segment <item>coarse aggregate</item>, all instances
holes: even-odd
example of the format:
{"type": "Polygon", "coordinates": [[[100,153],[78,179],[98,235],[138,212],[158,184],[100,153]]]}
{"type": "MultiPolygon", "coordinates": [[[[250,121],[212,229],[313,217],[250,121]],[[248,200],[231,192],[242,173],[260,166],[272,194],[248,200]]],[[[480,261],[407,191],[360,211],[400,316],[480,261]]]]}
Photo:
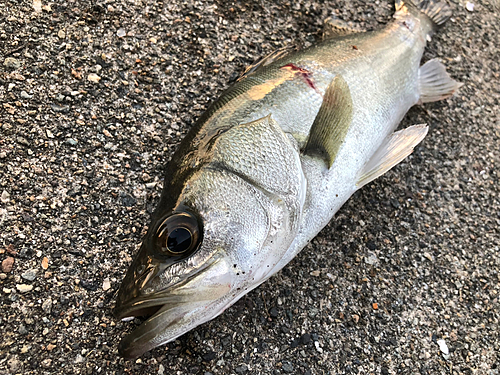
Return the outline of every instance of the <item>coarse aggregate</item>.
{"type": "Polygon", "coordinates": [[[400,127],[423,123],[430,124],[430,134],[407,160],[354,195],[330,223],[285,269],[235,304],[220,317],[130,362],[117,356],[117,343],[141,321],[121,323],[111,315],[115,294],[146,229],[161,191],[164,167],[184,135],[208,105],[257,58],[290,43],[307,46],[320,39],[323,20],[333,14],[367,31],[385,26],[395,10],[391,1],[331,0],[165,1],[155,0],[1,0],[0,5],[0,319],[0,374],[427,374],[499,374],[500,360],[500,211],[499,2],[452,0],[453,17],[429,44],[423,59],[440,58],[453,78],[465,84],[456,96],[446,100],[412,108],[400,127]]]}

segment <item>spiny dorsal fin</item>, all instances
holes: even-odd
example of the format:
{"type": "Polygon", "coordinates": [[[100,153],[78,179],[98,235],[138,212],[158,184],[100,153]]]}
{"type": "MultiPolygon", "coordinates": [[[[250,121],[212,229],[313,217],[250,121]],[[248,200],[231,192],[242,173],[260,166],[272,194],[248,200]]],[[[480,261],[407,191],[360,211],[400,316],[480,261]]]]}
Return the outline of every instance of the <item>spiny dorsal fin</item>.
{"type": "Polygon", "coordinates": [[[420,101],[423,103],[438,101],[452,96],[457,89],[463,85],[455,81],[450,77],[446,71],[445,66],[436,59],[432,59],[419,68],[419,81],[420,101]]]}
{"type": "Polygon", "coordinates": [[[411,126],[401,131],[396,132],[389,136],[374,154],[363,169],[356,185],[359,188],[379,177],[403,160],[413,152],[415,146],[422,141],[428,131],[428,127],[424,124],[411,126]]]}
{"type": "Polygon", "coordinates": [[[261,58],[247,67],[240,77],[236,80],[239,81],[250,75],[260,68],[268,65],[291,52],[298,49],[296,45],[287,45],[289,46],[282,47],[276,50],[261,58]]]}
{"type": "Polygon", "coordinates": [[[331,167],[342,144],[352,121],[353,109],[353,104],[349,88],[345,80],[338,74],[329,85],[325,92],[322,104],[311,128],[303,153],[312,156],[318,156],[322,158],[327,162],[328,168],[331,167]]]}
{"type": "Polygon", "coordinates": [[[324,40],[326,39],[344,36],[350,34],[362,32],[362,30],[358,30],[353,27],[351,27],[348,23],[333,16],[326,18],[324,24],[322,39],[324,40]]]}

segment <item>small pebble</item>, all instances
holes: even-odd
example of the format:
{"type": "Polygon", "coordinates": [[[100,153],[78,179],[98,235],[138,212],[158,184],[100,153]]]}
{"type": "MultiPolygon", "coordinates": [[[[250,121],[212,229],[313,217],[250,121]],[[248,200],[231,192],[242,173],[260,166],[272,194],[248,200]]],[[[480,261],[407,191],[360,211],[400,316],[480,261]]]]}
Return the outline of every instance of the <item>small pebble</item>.
{"type": "Polygon", "coordinates": [[[16,287],[19,292],[24,293],[31,291],[33,288],[33,286],[32,285],[22,284],[17,284],[16,287]]]}
{"type": "Polygon", "coordinates": [[[4,204],[9,202],[10,195],[5,189],[2,193],[2,195],[0,197],[1,202],[4,203],[4,204]]]}
{"type": "Polygon", "coordinates": [[[314,344],[316,349],[319,353],[323,353],[323,350],[320,345],[318,341],[315,341],[314,344]]]}
{"type": "Polygon", "coordinates": [[[278,311],[276,307],[272,307],[269,311],[269,315],[273,318],[279,317],[278,316],[278,311]]]}
{"type": "Polygon", "coordinates": [[[306,345],[310,343],[311,339],[311,335],[307,333],[306,333],[301,336],[300,341],[302,345],[306,345]]]}
{"type": "Polygon", "coordinates": [[[294,369],[293,365],[289,362],[285,362],[282,364],[282,368],[284,372],[288,373],[292,373],[294,370],[294,369]]]}
{"type": "Polygon", "coordinates": [[[28,332],[28,331],[25,326],[24,324],[20,324],[19,328],[18,329],[18,333],[22,335],[26,335],[28,332]]]}
{"type": "Polygon", "coordinates": [[[2,272],[7,273],[11,272],[15,259],[12,257],[8,257],[2,261],[2,272]]]}
{"type": "Polygon", "coordinates": [[[27,92],[23,90],[20,94],[21,98],[26,99],[30,99],[34,96],[28,94],[27,92]]]}
{"type": "Polygon", "coordinates": [[[368,252],[368,256],[365,257],[365,263],[371,265],[376,265],[378,263],[378,259],[375,253],[371,252],[368,252]]]}
{"type": "Polygon", "coordinates": [[[40,13],[42,10],[42,1],[40,0],[33,0],[33,7],[36,13],[40,13]]]}
{"type": "Polygon", "coordinates": [[[43,302],[42,305],[42,309],[45,313],[49,314],[51,312],[52,304],[52,300],[49,298],[43,302]]]}
{"type": "Polygon", "coordinates": [[[436,341],[441,351],[444,355],[448,355],[449,353],[449,349],[445,341],[446,340],[441,339],[436,341]]]}
{"type": "Polygon", "coordinates": [[[248,370],[248,366],[246,364],[242,364],[242,365],[235,368],[235,372],[238,374],[243,374],[247,372],[248,370]]]}
{"type": "Polygon", "coordinates": [[[22,364],[17,358],[18,357],[11,357],[7,362],[8,367],[9,367],[12,374],[14,374],[18,372],[21,368],[22,364]]]}
{"type": "Polygon", "coordinates": [[[99,83],[99,82],[101,79],[102,78],[98,75],[94,73],[90,73],[88,76],[88,80],[95,83],[99,83]]]}
{"type": "Polygon", "coordinates": [[[430,261],[432,261],[430,262],[434,261],[434,257],[429,253],[428,252],[424,252],[424,254],[423,254],[425,258],[426,258],[430,261]]]}
{"type": "Polygon", "coordinates": [[[24,279],[28,281],[34,281],[36,278],[37,274],[37,270],[35,269],[31,269],[22,273],[21,276],[24,279]]]}
{"type": "Polygon", "coordinates": [[[15,58],[11,57],[7,57],[4,61],[4,66],[11,69],[18,69],[22,67],[22,62],[19,60],[15,58]]]}
{"type": "Polygon", "coordinates": [[[109,290],[111,288],[111,284],[109,278],[105,278],[103,281],[102,289],[105,291],[109,290]]]}

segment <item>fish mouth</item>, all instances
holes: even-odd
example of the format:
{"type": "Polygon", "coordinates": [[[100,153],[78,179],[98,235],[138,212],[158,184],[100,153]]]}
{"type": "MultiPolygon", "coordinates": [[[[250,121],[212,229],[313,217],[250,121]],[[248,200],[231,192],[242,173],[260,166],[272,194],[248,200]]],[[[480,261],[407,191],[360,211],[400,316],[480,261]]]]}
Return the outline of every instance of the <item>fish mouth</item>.
{"type": "Polygon", "coordinates": [[[124,322],[129,321],[136,317],[142,317],[146,320],[129,334],[122,339],[118,347],[119,354],[126,359],[133,359],[161,344],[171,341],[182,334],[175,335],[175,330],[170,329],[181,322],[187,313],[196,308],[197,302],[191,303],[186,295],[177,295],[173,294],[163,295],[157,295],[145,297],[139,297],[124,305],[117,305],[113,312],[116,318],[120,319],[124,322]]]}
{"type": "Polygon", "coordinates": [[[173,307],[167,303],[163,305],[157,305],[130,311],[126,315],[121,315],[126,321],[127,317],[138,316],[147,316],[147,318],[142,324],[121,340],[118,346],[118,351],[120,355],[126,359],[134,359],[157,346],[173,340],[180,335],[167,335],[170,337],[165,337],[165,335],[171,327],[178,324],[191,309],[184,306],[173,307]]]}
{"type": "Polygon", "coordinates": [[[230,269],[226,262],[219,259],[205,268],[203,273],[194,275],[190,278],[167,289],[147,296],[139,295],[127,300],[126,295],[129,289],[125,289],[119,292],[116,306],[113,312],[115,317],[127,322],[135,317],[146,317],[145,321],[129,334],[122,339],[118,347],[119,354],[126,359],[133,359],[158,346],[172,341],[186,332],[218,315],[226,305],[226,300],[231,288],[231,276],[230,269]]]}
{"type": "Polygon", "coordinates": [[[145,316],[146,320],[134,330],[120,341],[118,348],[119,355],[129,360],[137,358],[146,352],[158,346],[172,341],[197,326],[215,317],[219,313],[214,313],[213,306],[220,306],[221,299],[209,300],[201,295],[194,296],[192,295],[190,299],[185,296],[170,296],[161,298],[161,301],[138,301],[135,305],[120,309],[114,314],[123,321],[127,321],[131,318],[141,316],[145,316]]]}
{"type": "Polygon", "coordinates": [[[180,297],[174,298],[170,297],[154,297],[145,299],[143,298],[138,298],[134,301],[132,301],[125,305],[116,305],[113,311],[113,315],[118,319],[123,321],[127,321],[131,320],[135,317],[142,317],[149,318],[159,311],[163,306],[167,304],[171,304],[175,302],[179,302],[180,297]]]}

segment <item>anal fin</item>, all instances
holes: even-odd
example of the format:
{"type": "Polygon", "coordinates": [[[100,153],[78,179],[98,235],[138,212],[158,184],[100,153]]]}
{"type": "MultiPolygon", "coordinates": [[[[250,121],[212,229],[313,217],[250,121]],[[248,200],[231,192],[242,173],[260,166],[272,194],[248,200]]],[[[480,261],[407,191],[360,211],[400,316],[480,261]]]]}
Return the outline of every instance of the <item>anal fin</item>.
{"type": "Polygon", "coordinates": [[[462,84],[452,79],[446,71],[445,66],[436,59],[432,59],[419,68],[419,79],[420,101],[422,103],[433,102],[448,98],[454,94],[454,93],[462,84]]]}
{"type": "Polygon", "coordinates": [[[331,167],[342,144],[351,124],[353,112],[353,105],[349,87],[346,81],[338,74],[332,81],[327,88],[324,95],[322,104],[311,128],[308,139],[303,151],[304,154],[312,156],[318,156],[326,161],[329,169],[331,167]]]}
{"type": "Polygon", "coordinates": [[[428,132],[428,126],[422,124],[420,125],[415,125],[394,133],[388,137],[384,143],[379,148],[365,166],[362,171],[356,185],[359,188],[374,180],[402,161],[413,152],[415,146],[421,142],[428,132]]]}

